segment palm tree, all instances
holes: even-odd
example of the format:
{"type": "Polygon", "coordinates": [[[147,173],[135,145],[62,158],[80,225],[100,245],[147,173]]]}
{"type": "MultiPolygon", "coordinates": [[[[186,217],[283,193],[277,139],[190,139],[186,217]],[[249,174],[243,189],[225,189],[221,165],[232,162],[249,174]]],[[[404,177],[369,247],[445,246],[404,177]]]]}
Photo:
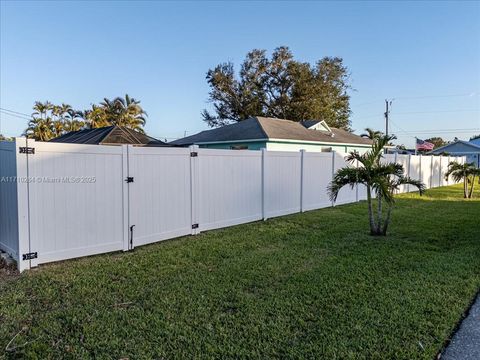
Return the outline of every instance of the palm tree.
{"type": "Polygon", "coordinates": [[[104,107],[93,104],[92,103],[91,108],[79,113],[79,115],[83,120],[88,128],[98,128],[107,126],[111,125],[107,121],[104,107]]]}
{"type": "Polygon", "coordinates": [[[126,94],[124,98],[118,97],[112,100],[105,98],[101,105],[105,112],[105,117],[107,122],[112,125],[124,126],[143,133],[144,132],[143,127],[146,122],[146,118],[147,114],[140,105],[140,101],[138,101],[126,94]]]}
{"type": "Polygon", "coordinates": [[[53,124],[51,118],[49,117],[44,118],[40,117],[34,117],[29,121],[27,129],[24,131],[23,135],[29,138],[32,138],[39,141],[47,141],[53,138],[54,136],[53,128],[53,124]]]}
{"type": "Polygon", "coordinates": [[[464,198],[472,198],[473,196],[474,184],[476,176],[480,176],[480,169],[477,169],[473,163],[460,164],[456,162],[450,162],[448,166],[448,170],[445,176],[446,181],[450,175],[455,182],[459,182],[463,180],[464,188],[464,198]],[[470,189],[468,188],[470,184],[470,189]]]}
{"type": "Polygon", "coordinates": [[[378,138],[382,136],[384,134],[380,131],[374,130],[370,128],[366,128],[365,131],[367,132],[362,134],[359,136],[373,140],[378,138]]]}
{"type": "Polygon", "coordinates": [[[373,138],[372,149],[362,155],[357,152],[351,152],[348,156],[346,161],[353,165],[358,162],[360,166],[356,167],[345,167],[340,169],[335,173],[334,178],[328,187],[329,196],[332,201],[335,201],[341,189],[345,186],[350,185],[352,189],[358,184],[362,184],[366,187],[367,193],[367,199],[370,230],[370,235],[386,235],[388,227],[390,223],[391,213],[395,202],[394,193],[402,185],[409,184],[418,188],[421,195],[425,190],[425,185],[419,181],[405,176],[403,166],[397,163],[393,163],[381,164],[381,160],[384,148],[395,136],[382,135],[377,137],[373,138]],[[375,220],[372,198],[372,191],[377,197],[377,215],[375,220]],[[385,217],[382,208],[382,202],[385,202],[388,206],[385,217]]]}
{"type": "Polygon", "coordinates": [[[78,131],[82,129],[85,125],[85,124],[81,119],[81,112],[77,111],[70,107],[70,108],[66,109],[66,112],[64,113],[65,119],[64,117],[64,122],[65,130],[69,132],[72,131],[78,131]]]}
{"type": "Polygon", "coordinates": [[[64,132],[65,130],[64,126],[64,122],[61,120],[54,120],[52,124],[52,135],[53,137],[57,137],[61,136],[64,132]]]}
{"type": "Polygon", "coordinates": [[[33,107],[34,112],[31,117],[39,117],[44,119],[46,118],[49,111],[53,110],[53,105],[48,100],[43,103],[39,101],[36,101],[33,107]]]}

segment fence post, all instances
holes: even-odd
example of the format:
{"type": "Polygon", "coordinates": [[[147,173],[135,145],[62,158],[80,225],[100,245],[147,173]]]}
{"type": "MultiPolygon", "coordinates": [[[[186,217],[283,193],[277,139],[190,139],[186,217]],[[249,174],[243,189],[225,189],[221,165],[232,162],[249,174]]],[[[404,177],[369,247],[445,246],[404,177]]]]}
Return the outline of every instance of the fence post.
{"type": "Polygon", "coordinates": [[[261,163],[262,168],[261,171],[261,186],[262,192],[261,190],[262,196],[262,218],[264,221],[267,220],[266,201],[266,162],[267,152],[266,148],[262,148],[261,150],[262,154],[261,163]]]}
{"type": "MultiPolygon", "coordinates": [[[[335,173],[335,154],[336,154],[335,150],[332,150],[332,178],[331,176],[332,181],[333,181],[335,173]]],[[[332,201],[332,207],[335,206],[335,201],[332,201]]]]}
{"type": "Polygon", "coordinates": [[[130,145],[122,145],[122,183],[123,205],[123,250],[128,252],[129,248],[129,239],[130,233],[129,229],[130,225],[130,213],[129,215],[130,204],[129,185],[126,180],[130,175],[129,172],[129,157],[128,157],[130,145]]]}
{"type": "Polygon", "coordinates": [[[304,198],[303,200],[304,194],[304,163],[305,151],[306,150],[302,149],[300,151],[300,212],[303,212],[304,210],[304,198]]]}
{"type": "Polygon", "coordinates": [[[200,233],[199,226],[198,201],[198,177],[199,173],[198,154],[198,145],[192,145],[189,147],[190,153],[190,187],[191,209],[191,218],[192,230],[191,234],[196,235],[200,233]]]}
{"type": "Polygon", "coordinates": [[[23,260],[22,255],[31,252],[30,233],[29,204],[29,183],[28,154],[26,153],[20,153],[20,148],[29,146],[33,141],[31,140],[27,142],[27,138],[15,138],[16,175],[17,177],[17,206],[18,228],[18,270],[21,272],[31,268],[31,260],[23,260]]]}

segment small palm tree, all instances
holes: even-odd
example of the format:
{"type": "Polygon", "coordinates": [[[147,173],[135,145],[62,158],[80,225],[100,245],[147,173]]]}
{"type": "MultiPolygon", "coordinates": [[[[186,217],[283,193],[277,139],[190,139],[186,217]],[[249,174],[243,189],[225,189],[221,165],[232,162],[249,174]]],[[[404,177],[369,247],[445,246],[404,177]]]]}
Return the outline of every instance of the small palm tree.
{"type": "Polygon", "coordinates": [[[52,133],[53,137],[57,137],[61,136],[64,132],[65,131],[64,122],[60,120],[54,120],[52,124],[52,133]]]}
{"type": "Polygon", "coordinates": [[[374,136],[371,150],[363,154],[356,152],[351,152],[346,159],[352,165],[357,162],[361,166],[355,167],[345,167],[338,170],[328,188],[329,195],[331,200],[335,201],[341,189],[345,186],[350,185],[352,189],[358,184],[362,184],[366,187],[367,193],[367,199],[370,230],[370,235],[380,235],[385,236],[390,222],[392,210],[395,202],[394,193],[398,190],[401,185],[409,184],[418,188],[421,195],[425,190],[425,186],[422,182],[405,176],[403,166],[397,163],[392,163],[382,164],[380,160],[382,158],[385,146],[396,137],[381,134],[375,138],[374,136]],[[375,220],[372,196],[374,192],[377,198],[377,215],[375,220]],[[387,203],[387,209],[386,214],[383,213],[383,202],[387,203]]]}
{"type": "Polygon", "coordinates": [[[374,130],[370,128],[366,128],[365,131],[367,132],[362,134],[359,136],[373,140],[378,138],[382,136],[384,134],[380,131],[374,130]]]}
{"type": "Polygon", "coordinates": [[[43,118],[41,117],[34,117],[29,121],[27,129],[24,131],[23,135],[29,138],[32,138],[39,141],[48,141],[54,137],[53,127],[54,129],[53,123],[50,117],[43,118]]]}
{"type": "Polygon", "coordinates": [[[480,169],[477,169],[473,163],[460,164],[456,162],[450,162],[448,166],[448,170],[445,176],[446,181],[450,175],[455,182],[459,182],[463,180],[464,188],[464,198],[472,198],[473,196],[474,185],[476,176],[480,176],[480,169]]]}

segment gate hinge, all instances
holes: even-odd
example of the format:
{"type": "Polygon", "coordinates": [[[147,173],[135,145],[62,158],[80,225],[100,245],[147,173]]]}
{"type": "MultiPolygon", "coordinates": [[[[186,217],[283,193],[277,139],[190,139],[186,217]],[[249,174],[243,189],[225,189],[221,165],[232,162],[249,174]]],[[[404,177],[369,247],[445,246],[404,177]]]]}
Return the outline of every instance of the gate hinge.
{"type": "Polygon", "coordinates": [[[128,183],[130,183],[134,182],[134,177],[128,177],[124,180],[128,183]]]}
{"type": "Polygon", "coordinates": [[[190,155],[192,157],[197,157],[198,156],[198,152],[191,152],[190,155]]]}
{"type": "Polygon", "coordinates": [[[31,147],[19,147],[19,153],[24,154],[35,154],[35,148],[31,147]]]}
{"type": "Polygon", "coordinates": [[[197,229],[199,226],[199,224],[197,223],[193,224],[192,225],[192,229],[197,229]]]}
{"type": "Polygon", "coordinates": [[[38,253],[36,252],[30,252],[32,253],[27,253],[22,255],[22,259],[25,260],[30,260],[38,258],[38,253]]]}

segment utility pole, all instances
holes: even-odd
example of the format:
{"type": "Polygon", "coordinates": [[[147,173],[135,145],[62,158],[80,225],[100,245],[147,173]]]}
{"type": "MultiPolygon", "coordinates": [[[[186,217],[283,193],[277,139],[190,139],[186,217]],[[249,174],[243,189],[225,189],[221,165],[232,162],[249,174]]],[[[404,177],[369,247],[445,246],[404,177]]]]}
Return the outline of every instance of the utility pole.
{"type": "Polygon", "coordinates": [[[392,100],[385,99],[385,103],[386,109],[384,114],[385,118],[385,129],[386,129],[385,133],[388,137],[389,131],[389,115],[390,109],[389,111],[389,106],[391,106],[392,100]]]}

